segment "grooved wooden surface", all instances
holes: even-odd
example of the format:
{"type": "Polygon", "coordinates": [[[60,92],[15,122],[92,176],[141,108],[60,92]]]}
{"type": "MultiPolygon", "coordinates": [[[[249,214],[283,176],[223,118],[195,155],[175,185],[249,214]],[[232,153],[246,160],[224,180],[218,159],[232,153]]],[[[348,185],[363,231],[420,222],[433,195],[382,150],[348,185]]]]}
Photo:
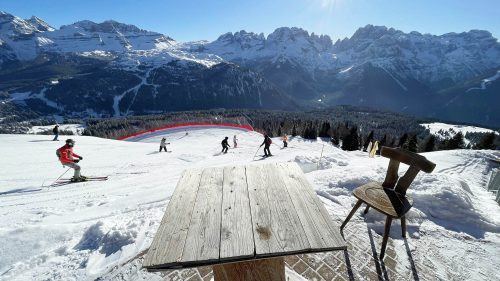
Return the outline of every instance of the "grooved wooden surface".
{"type": "Polygon", "coordinates": [[[262,165],[234,166],[188,170],[181,176],[143,265],[147,269],[151,271],[235,262],[249,261],[266,257],[276,257],[294,254],[346,249],[346,244],[339,231],[339,226],[334,223],[297,164],[293,163],[273,163],[262,165]]]}

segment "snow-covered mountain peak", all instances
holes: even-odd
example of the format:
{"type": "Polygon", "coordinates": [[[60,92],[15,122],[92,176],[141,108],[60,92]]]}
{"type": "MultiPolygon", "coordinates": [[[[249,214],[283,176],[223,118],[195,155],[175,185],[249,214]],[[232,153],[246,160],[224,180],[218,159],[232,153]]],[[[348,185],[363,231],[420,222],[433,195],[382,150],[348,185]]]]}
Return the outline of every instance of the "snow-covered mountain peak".
{"type": "Polygon", "coordinates": [[[270,41],[287,41],[292,40],[292,41],[299,37],[303,37],[307,38],[309,37],[309,33],[305,30],[301,28],[295,27],[280,27],[270,34],[269,34],[267,39],[270,41]]]}
{"type": "Polygon", "coordinates": [[[189,44],[190,50],[194,51],[214,54],[219,56],[226,60],[241,62],[255,62],[262,59],[271,59],[272,62],[285,61],[296,61],[308,69],[312,70],[332,63],[333,56],[330,54],[323,55],[332,47],[332,42],[329,36],[323,35],[309,34],[306,30],[296,27],[279,27],[266,37],[261,33],[259,34],[242,30],[233,34],[231,32],[224,34],[214,41],[209,43],[199,44],[189,44]]]}
{"type": "Polygon", "coordinates": [[[152,33],[159,34],[157,33],[148,31],[141,29],[134,25],[126,24],[122,23],[112,20],[108,20],[101,23],[96,23],[92,21],[86,20],[82,20],[84,21],[79,21],[73,24],[61,26],[61,29],[64,29],[72,27],[76,27],[88,32],[116,33],[117,32],[124,33],[128,33],[145,34],[152,33]]]}
{"type": "Polygon", "coordinates": [[[46,22],[43,20],[35,16],[32,16],[31,18],[26,21],[30,23],[34,26],[41,32],[46,31],[54,31],[55,29],[46,22]]]}
{"type": "Polygon", "coordinates": [[[225,46],[232,45],[236,48],[239,47],[242,49],[248,49],[258,45],[262,46],[265,42],[265,37],[263,33],[258,34],[251,32],[246,32],[245,29],[234,33],[230,32],[221,35],[215,42],[221,45],[227,45],[225,46]]]}
{"type": "Polygon", "coordinates": [[[369,24],[364,27],[359,28],[353,35],[350,40],[354,40],[365,39],[363,40],[370,39],[375,40],[387,35],[393,35],[400,34],[403,32],[393,29],[395,28],[388,28],[385,26],[376,26],[369,24]]]}
{"type": "Polygon", "coordinates": [[[321,35],[319,36],[313,33],[309,35],[308,31],[301,28],[295,27],[279,27],[272,33],[267,37],[268,44],[304,44],[306,48],[314,46],[319,51],[324,51],[332,46],[332,41],[328,35],[321,35]]]}
{"type": "Polygon", "coordinates": [[[38,29],[38,26],[29,21],[24,20],[18,17],[5,12],[0,11],[0,38],[5,36],[12,37],[20,37],[18,36],[24,37],[42,31],[38,29]]]}

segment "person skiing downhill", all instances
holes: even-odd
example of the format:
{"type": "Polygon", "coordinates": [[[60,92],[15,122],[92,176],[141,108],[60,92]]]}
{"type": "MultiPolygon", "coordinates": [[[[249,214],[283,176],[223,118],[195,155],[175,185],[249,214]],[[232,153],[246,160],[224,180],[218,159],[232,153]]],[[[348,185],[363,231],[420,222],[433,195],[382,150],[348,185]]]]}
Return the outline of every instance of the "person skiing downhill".
{"type": "Polygon", "coordinates": [[[286,148],[288,145],[288,138],[286,134],[282,137],[283,144],[283,148],[286,148]]]}
{"type": "Polygon", "coordinates": [[[168,152],[166,148],[166,144],[170,144],[171,143],[166,143],[166,138],[164,137],[161,139],[159,152],[163,151],[162,150],[163,148],[165,152],[168,152]]]}
{"type": "Polygon", "coordinates": [[[266,134],[264,137],[264,139],[263,143],[259,146],[262,147],[262,145],[266,145],[264,147],[264,151],[265,157],[272,156],[272,155],[269,148],[272,143],[272,141],[270,137],[266,134]]]}
{"type": "Polygon", "coordinates": [[[236,135],[234,135],[233,140],[233,148],[236,148],[237,146],[237,142],[238,140],[236,135]]]}
{"type": "Polygon", "coordinates": [[[53,141],[58,141],[59,131],[59,126],[60,125],[56,124],[52,131],[53,131],[54,137],[53,141]]]}
{"type": "Polygon", "coordinates": [[[67,139],[66,144],[57,150],[56,153],[60,161],[63,165],[74,169],[74,175],[71,181],[76,182],[85,181],[87,178],[81,175],[80,172],[81,168],[77,163],[84,158],[83,157],[73,152],[73,148],[75,143],[75,141],[71,139],[67,139]]]}
{"type": "Polygon", "coordinates": [[[220,152],[224,153],[227,153],[228,147],[230,147],[230,145],[228,143],[228,138],[227,135],[221,143],[222,147],[222,151],[220,152]]]}

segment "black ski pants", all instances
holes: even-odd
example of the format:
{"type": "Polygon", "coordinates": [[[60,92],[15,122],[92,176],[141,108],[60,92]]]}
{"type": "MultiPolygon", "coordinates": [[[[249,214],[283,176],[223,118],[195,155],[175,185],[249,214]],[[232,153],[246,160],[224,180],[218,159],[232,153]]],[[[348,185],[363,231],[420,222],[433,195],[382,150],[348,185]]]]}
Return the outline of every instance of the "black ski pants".
{"type": "Polygon", "coordinates": [[[264,147],[264,152],[265,156],[270,156],[272,155],[269,148],[271,148],[269,147],[271,146],[266,144],[264,147]]]}

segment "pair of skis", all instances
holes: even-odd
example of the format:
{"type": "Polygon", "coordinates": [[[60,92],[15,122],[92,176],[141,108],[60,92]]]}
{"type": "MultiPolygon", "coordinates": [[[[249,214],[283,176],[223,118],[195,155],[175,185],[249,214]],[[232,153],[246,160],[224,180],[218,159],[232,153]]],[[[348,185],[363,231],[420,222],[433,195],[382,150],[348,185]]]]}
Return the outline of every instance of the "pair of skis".
{"type": "Polygon", "coordinates": [[[103,176],[99,177],[86,177],[86,179],[82,181],[72,181],[72,180],[67,178],[63,179],[57,180],[52,184],[51,183],[50,187],[54,187],[66,185],[76,183],[80,183],[92,181],[106,181],[108,178],[108,176],[103,176]]]}

